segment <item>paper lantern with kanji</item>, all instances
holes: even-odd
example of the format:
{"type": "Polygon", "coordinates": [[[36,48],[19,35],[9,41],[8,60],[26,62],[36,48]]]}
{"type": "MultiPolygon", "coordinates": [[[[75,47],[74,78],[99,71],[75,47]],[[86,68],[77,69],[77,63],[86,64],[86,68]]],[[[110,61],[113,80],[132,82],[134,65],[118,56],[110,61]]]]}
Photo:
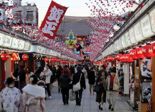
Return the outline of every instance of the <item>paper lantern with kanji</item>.
{"type": "Polygon", "coordinates": [[[22,57],[23,60],[26,61],[30,58],[29,57],[27,54],[23,54],[22,57]]]}
{"type": "Polygon", "coordinates": [[[147,45],[145,46],[144,47],[144,56],[148,58],[152,57],[154,55],[153,50],[153,49],[152,45],[147,45]]]}
{"type": "Polygon", "coordinates": [[[132,58],[136,60],[137,58],[138,60],[137,54],[137,50],[135,49],[130,50],[130,53],[129,53],[132,58]]]}
{"type": "Polygon", "coordinates": [[[144,54],[144,48],[142,47],[140,47],[136,49],[136,52],[137,58],[144,58],[145,57],[144,54]]]}
{"type": "Polygon", "coordinates": [[[1,59],[4,61],[6,61],[9,57],[9,55],[5,53],[2,53],[1,55],[1,59]]]}

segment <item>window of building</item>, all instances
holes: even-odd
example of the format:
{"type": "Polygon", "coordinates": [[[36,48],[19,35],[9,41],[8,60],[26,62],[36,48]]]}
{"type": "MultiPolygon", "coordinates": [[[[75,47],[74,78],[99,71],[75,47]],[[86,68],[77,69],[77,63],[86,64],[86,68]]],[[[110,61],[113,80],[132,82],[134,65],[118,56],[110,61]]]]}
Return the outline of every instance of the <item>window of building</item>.
{"type": "Polygon", "coordinates": [[[22,11],[16,11],[15,16],[17,19],[21,19],[22,17],[22,11]]]}
{"type": "Polygon", "coordinates": [[[27,11],[26,20],[29,21],[33,21],[33,11],[27,11]]]}

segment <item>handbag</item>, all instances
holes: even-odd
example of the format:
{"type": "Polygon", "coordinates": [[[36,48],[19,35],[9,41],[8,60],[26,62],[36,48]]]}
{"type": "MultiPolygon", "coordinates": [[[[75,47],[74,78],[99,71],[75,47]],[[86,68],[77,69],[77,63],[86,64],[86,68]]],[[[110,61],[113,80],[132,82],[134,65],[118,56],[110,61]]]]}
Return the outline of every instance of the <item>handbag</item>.
{"type": "Polygon", "coordinates": [[[81,87],[80,83],[82,75],[81,73],[79,82],[74,85],[73,86],[73,91],[78,91],[82,88],[81,87]]]}
{"type": "Polygon", "coordinates": [[[97,84],[95,84],[94,86],[94,90],[93,88],[94,92],[99,92],[100,90],[100,86],[97,84]]]}

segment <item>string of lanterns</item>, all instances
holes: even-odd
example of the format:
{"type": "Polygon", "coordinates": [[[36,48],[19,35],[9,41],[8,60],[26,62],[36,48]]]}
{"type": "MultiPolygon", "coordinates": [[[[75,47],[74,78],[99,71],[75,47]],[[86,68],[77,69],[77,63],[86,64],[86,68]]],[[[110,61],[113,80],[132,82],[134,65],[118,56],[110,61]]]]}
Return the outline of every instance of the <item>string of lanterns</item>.
{"type": "Polygon", "coordinates": [[[151,43],[153,44],[149,44],[142,46],[140,46],[136,48],[134,48],[128,51],[130,52],[126,53],[122,54],[122,53],[111,56],[107,56],[107,57],[100,61],[95,62],[95,64],[103,64],[109,62],[115,61],[119,61],[125,63],[130,63],[134,61],[134,60],[146,58],[150,58],[155,56],[155,43],[151,43]]]}

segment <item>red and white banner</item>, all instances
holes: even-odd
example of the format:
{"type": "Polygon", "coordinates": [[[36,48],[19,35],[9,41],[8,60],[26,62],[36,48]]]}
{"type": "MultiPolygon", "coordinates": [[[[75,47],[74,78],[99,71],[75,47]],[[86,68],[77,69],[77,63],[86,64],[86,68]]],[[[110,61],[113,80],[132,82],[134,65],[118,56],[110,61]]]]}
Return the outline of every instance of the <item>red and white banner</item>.
{"type": "Polygon", "coordinates": [[[40,29],[43,33],[44,35],[50,39],[54,39],[56,34],[56,32],[57,32],[63,17],[64,17],[64,15],[67,9],[67,7],[61,5],[53,1],[52,1],[49,7],[45,17],[40,27],[40,29]]]}

